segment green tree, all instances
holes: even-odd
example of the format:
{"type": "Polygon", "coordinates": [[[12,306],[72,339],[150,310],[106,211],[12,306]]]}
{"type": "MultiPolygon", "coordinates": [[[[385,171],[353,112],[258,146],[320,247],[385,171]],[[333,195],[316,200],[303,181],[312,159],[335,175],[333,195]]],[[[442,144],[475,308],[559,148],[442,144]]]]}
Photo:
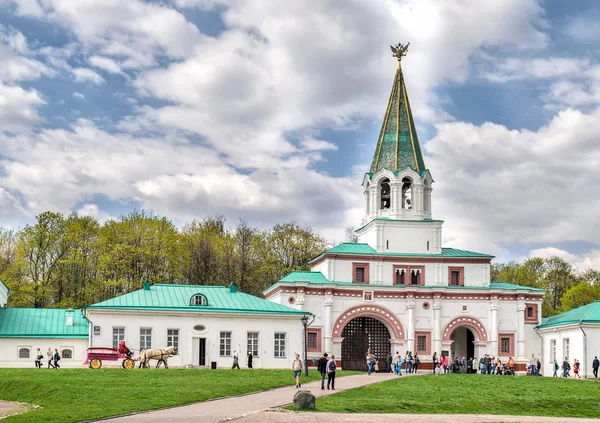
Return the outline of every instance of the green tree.
{"type": "Polygon", "coordinates": [[[563,259],[558,257],[550,257],[545,260],[546,271],[542,283],[541,287],[545,289],[546,293],[543,300],[542,309],[543,316],[551,316],[560,312],[562,307],[561,300],[563,296],[571,287],[577,283],[578,277],[570,264],[563,259]]]}
{"type": "Polygon", "coordinates": [[[569,310],[583,306],[597,300],[600,300],[600,285],[592,285],[584,281],[569,288],[561,298],[561,312],[569,311],[569,310]]]}

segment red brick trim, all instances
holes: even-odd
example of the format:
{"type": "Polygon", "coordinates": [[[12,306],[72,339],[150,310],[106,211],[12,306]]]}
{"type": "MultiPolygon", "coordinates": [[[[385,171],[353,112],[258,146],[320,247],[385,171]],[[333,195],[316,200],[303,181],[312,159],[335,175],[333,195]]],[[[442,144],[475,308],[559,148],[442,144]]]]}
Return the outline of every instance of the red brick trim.
{"type": "Polygon", "coordinates": [[[484,342],[488,340],[487,332],[484,325],[477,319],[473,317],[460,317],[456,318],[447,324],[442,333],[442,340],[450,340],[451,336],[455,329],[462,327],[467,327],[474,330],[478,338],[478,341],[484,341],[484,342]]]}
{"type": "Polygon", "coordinates": [[[376,305],[365,305],[353,307],[341,314],[334,324],[332,336],[335,338],[341,338],[344,329],[348,322],[358,317],[371,317],[383,322],[392,333],[393,338],[398,339],[404,339],[405,332],[402,324],[398,318],[389,310],[383,307],[376,305]]]}
{"type": "Polygon", "coordinates": [[[310,328],[308,329],[307,330],[307,351],[310,352],[321,352],[322,350],[322,339],[321,335],[322,333],[322,329],[320,328],[310,328]],[[308,339],[309,333],[316,333],[317,339],[317,347],[315,348],[311,348],[308,344],[308,339]]]}
{"type": "Polygon", "coordinates": [[[539,308],[538,304],[526,303],[526,306],[524,319],[526,324],[533,324],[537,325],[538,323],[538,308],[539,308]],[[528,317],[528,310],[531,310],[529,309],[533,309],[533,315],[532,317],[528,317]]]}
{"type": "Polygon", "coordinates": [[[464,286],[464,267],[453,266],[449,266],[448,269],[448,286],[451,286],[452,278],[451,279],[452,272],[456,271],[459,272],[459,285],[457,286],[464,286]]]}
{"type": "Polygon", "coordinates": [[[423,265],[417,266],[419,265],[410,265],[409,268],[408,278],[407,285],[410,286],[417,286],[412,284],[412,271],[415,270],[420,270],[420,278],[418,286],[419,285],[425,285],[425,266],[423,265]]]}
{"type": "Polygon", "coordinates": [[[510,356],[514,357],[515,353],[515,334],[513,333],[499,333],[498,336],[498,353],[497,351],[498,356],[506,357],[510,356]],[[502,352],[501,349],[501,344],[502,338],[509,338],[509,351],[507,352],[502,352]]]}
{"type": "Polygon", "coordinates": [[[409,266],[407,265],[400,265],[394,264],[393,267],[392,279],[393,285],[407,285],[407,281],[409,278],[409,266]],[[397,284],[396,281],[396,271],[400,269],[405,271],[404,280],[404,284],[397,284]]]}
{"type": "Polygon", "coordinates": [[[431,332],[429,331],[415,331],[414,340],[414,349],[413,351],[417,353],[419,355],[431,355],[431,332]],[[417,348],[418,344],[418,337],[421,336],[426,336],[426,350],[420,350],[417,348]]]}
{"type": "Polygon", "coordinates": [[[353,262],[352,265],[352,279],[353,283],[359,283],[369,284],[370,268],[370,263],[364,262],[353,262]],[[364,281],[360,282],[356,281],[356,269],[358,268],[364,268],[364,281]]]}

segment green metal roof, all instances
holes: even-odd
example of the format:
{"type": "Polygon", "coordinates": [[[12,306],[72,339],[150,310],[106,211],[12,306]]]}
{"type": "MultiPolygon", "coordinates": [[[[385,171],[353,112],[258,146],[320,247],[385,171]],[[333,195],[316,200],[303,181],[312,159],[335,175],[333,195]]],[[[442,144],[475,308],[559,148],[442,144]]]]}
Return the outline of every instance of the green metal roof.
{"type": "Polygon", "coordinates": [[[541,293],[546,292],[542,289],[501,282],[491,282],[488,287],[482,286],[465,286],[413,285],[383,285],[361,284],[352,282],[330,281],[320,272],[300,271],[294,271],[277,282],[262,292],[267,292],[279,284],[294,282],[301,282],[310,284],[323,285],[348,286],[393,289],[405,289],[409,288],[426,289],[441,289],[439,288],[454,290],[512,290],[531,291],[541,293]]]}
{"type": "Polygon", "coordinates": [[[328,250],[311,260],[309,264],[329,254],[348,254],[367,255],[391,257],[412,257],[435,258],[479,258],[492,259],[494,256],[487,254],[452,248],[442,248],[442,254],[412,253],[388,252],[378,252],[367,244],[365,243],[343,243],[328,250]]]}
{"type": "Polygon", "coordinates": [[[402,68],[399,66],[394,78],[394,82],[373,158],[370,169],[370,173],[375,173],[383,169],[395,171],[408,167],[419,173],[426,169],[418,138],[406,89],[402,68]]]}
{"type": "Polygon", "coordinates": [[[600,323],[600,301],[595,301],[583,306],[548,318],[539,325],[538,328],[543,328],[563,325],[577,323],[600,323]]]}
{"type": "Polygon", "coordinates": [[[66,326],[66,309],[13,308],[0,308],[0,338],[88,338],[88,322],[82,315],[81,310],[71,310],[73,313],[73,326],[66,326]]]}
{"type": "Polygon", "coordinates": [[[155,284],[146,289],[142,289],[88,306],[86,309],[138,309],[164,311],[181,311],[215,313],[245,313],[268,314],[285,314],[298,315],[307,314],[307,312],[298,310],[241,292],[231,292],[229,288],[220,286],[187,285],[167,284],[155,284]],[[191,305],[191,298],[197,294],[204,295],[207,306],[191,305]]]}

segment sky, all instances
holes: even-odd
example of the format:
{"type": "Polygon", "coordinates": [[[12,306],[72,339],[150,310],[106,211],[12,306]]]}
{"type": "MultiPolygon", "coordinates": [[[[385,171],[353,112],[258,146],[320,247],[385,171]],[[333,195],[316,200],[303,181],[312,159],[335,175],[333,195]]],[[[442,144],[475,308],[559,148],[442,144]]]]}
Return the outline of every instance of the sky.
{"type": "Polygon", "coordinates": [[[244,217],[252,227],[267,228],[276,223],[293,221],[312,227],[333,243],[343,241],[346,226],[360,226],[363,215],[361,180],[370,163],[397,65],[388,45],[411,41],[402,65],[425,159],[435,181],[432,197],[433,217],[444,220],[444,246],[490,253],[502,261],[559,255],[581,270],[600,267],[600,136],[600,4],[594,1],[506,0],[499,2],[472,0],[333,0],[285,2],[278,0],[74,0],[0,0],[0,226],[17,228],[35,222],[35,216],[46,210],[91,215],[103,222],[140,208],[168,218],[178,225],[222,213],[231,227],[244,217]]]}

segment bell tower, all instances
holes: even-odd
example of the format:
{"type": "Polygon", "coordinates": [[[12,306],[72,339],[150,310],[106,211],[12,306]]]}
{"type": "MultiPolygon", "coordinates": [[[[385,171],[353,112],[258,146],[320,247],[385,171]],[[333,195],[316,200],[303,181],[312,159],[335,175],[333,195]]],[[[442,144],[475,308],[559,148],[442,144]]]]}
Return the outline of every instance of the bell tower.
{"type": "Polygon", "coordinates": [[[432,205],[431,198],[433,178],[425,165],[410,105],[402,69],[402,58],[406,55],[410,43],[391,46],[393,56],[397,58],[398,65],[382,125],[369,171],[365,175],[363,182],[365,205],[364,226],[356,231],[360,241],[368,243],[379,251],[395,251],[409,253],[441,253],[441,221],[432,221],[432,205]],[[415,243],[411,244],[406,240],[402,242],[397,237],[413,237],[415,243]],[[411,226],[409,232],[396,230],[405,226],[411,226]]]}

